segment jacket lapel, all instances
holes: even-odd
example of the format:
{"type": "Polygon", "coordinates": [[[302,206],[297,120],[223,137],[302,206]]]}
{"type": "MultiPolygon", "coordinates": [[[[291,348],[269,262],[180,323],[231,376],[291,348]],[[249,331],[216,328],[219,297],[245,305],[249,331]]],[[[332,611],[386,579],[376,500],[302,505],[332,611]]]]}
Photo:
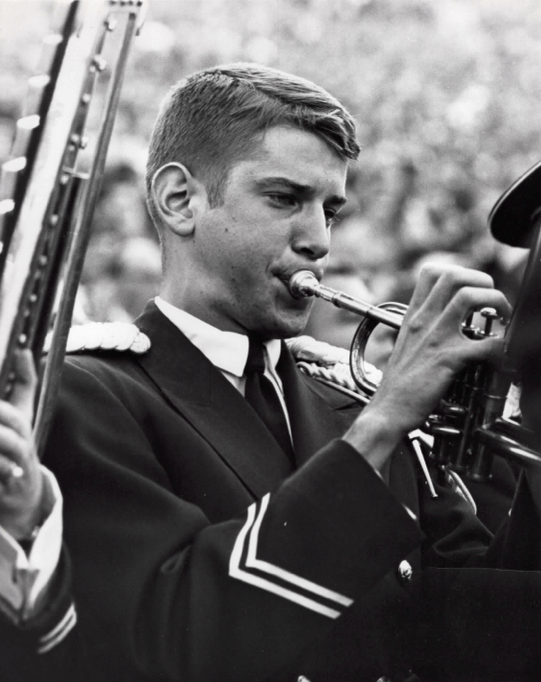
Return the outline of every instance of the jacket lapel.
{"type": "Polygon", "coordinates": [[[154,303],[150,303],[136,322],[137,326],[151,338],[152,346],[148,353],[137,357],[140,365],[164,397],[199,433],[212,447],[255,497],[259,498],[279,485],[292,471],[291,463],[242,396],[212,364],[157,308],[154,303]],[[239,420],[243,423],[244,429],[235,428],[239,420]]]}
{"type": "Polygon", "coordinates": [[[358,403],[351,398],[339,392],[303,375],[297,368],[294,360],[286,345],[282,343],[282,351],[277,368],[283,383],[285,398],[291,421],[296,463],[298,468],[318,451],[332,440],[342,436],[359,412],[358,403]]]}
{"type": "MultiPolygon", "coordinates": [[[[192,426],[206,440],[256,499],[276,488],[292,471],[291,463],[242,396],[197,348],[151,302],[136,322],[137,326],[152,339],[149,352],[137,357],[140,365],[162,395],[192,426]],[[245,428],[239,429],[234,426],[241,420],[245,428]]],[[[303,465],[309,458],[333,439],[341,437],[358,413],[358,405],[354,400],[303,375],[299,372],[287,346],[283,344],[278,370],[283,383],[285,398],[290,418],[297,468],[303,465]]]]}

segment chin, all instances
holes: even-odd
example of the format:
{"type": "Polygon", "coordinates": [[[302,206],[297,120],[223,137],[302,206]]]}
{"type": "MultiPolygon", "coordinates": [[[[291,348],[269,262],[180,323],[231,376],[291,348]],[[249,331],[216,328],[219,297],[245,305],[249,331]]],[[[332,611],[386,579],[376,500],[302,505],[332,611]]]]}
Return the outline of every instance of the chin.
{"type": "Polygon", "coordinates": [[[284,339],[296,336],[303,332],[307,324],[309,315],[311,308],[310,301],[305,299],[298,301],[294,301],[294,305],[274,305],[270,304],[266,306],[261,305],[257,308],[251,310],[251,318],[246,326],[246,328],[268,339],[276,338],[279,339],[284,339]]]}
{"type": "Polygon", "coordinates": [[[285,339],[296,336],[303,332],[307,322],[304,316],[300,317],[296,316],[288,316],[271,319],[262,320],[258,327],[250,330],[268,339],[285,339]]]}
{"type": "Polygon", "coordinates": [[[294,319],[281,321],[274,334],[273,333],[274,338],[282,338],[284,339],[296,336],[304,332],[308,321],[304,317],[301,319],[294,319]]]}

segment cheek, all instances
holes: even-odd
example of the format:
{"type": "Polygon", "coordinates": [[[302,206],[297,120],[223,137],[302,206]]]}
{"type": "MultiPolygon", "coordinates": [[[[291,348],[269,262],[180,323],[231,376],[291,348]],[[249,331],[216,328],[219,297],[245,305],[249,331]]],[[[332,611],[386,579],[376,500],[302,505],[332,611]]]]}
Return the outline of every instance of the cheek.
{"type": "Polygon", "coordinates": [[[229,255],[232,268],[236,271],[244,273],[251,280],[261,276],[262,269],[266,269],[267,265],[274,260],[276,248],[276,244],[270,243],[255,227],[250,229],[227,234],[223,246],[229,255]]]}
{"type": "Polygon", "coordinates": [[[261,217],[254,213],[239,209],[214,215],[206,224],[206,239],[201,244],[202,255],[211,271],[220,272],[223,280],[233,285],[255,287],[261,287],[261,281],[271,266],[280,255],[284,247],[279,234],[272,234],[268,225],[263,224],[261,217]],[[244,284],[240,281],[242,277],[244,284]]]}

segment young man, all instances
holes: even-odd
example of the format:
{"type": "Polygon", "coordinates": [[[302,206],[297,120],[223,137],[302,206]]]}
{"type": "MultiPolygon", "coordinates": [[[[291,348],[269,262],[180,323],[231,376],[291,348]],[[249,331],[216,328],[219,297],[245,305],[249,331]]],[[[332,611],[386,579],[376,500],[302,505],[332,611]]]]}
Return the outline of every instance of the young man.
{"type": "MultiPolygon", "coordinates": [[[[528,486],[523,485],[506,534],[488,549],[491,537],[461,498],[443,488],[432,498],[403,437],[422,422],[464,363],[498,357],[500,340],[469,341],[460,334],[460,322],[471,307],[491,305],[507,316],[509,305],[484,274],[462,269],[424,270],[381,387],[363,413],[352,399],[301,374],[282,340],[303,331],[311,303],[291,296],[286,282],[295,271],[309,269],[320,279],[326,265],[332,220],[343,203],[347,163],[358,154],[353,119],[332,96],[306,80],[254,65],[235,65],[202,71],[178,84],[161,110],[150,144],[147,199],[162,242],[164,278],[161,293],[136,322],[151,343],[146,352],[99,350],[67,359],[58,411],[45,459],[64,495],[64,551],[40,573],[41,589],[18,590],[1,624],[2,657],[11,680],[53,680],[237,682],[308,680],[312,682],[390,679],[534,679],[538,672],[539,568],[529,551],[539,530],[528,486]],[[273,425],[266,426],[254,401],[263,394],[273,403],[273,425]]],[[[36,524],[47,532],[51,482],[43,484],[31,455],[23,371],[20,406],[5,406],[0,414],[4,495],[0,519],[14,540],[28,541],[36,524]]]]}

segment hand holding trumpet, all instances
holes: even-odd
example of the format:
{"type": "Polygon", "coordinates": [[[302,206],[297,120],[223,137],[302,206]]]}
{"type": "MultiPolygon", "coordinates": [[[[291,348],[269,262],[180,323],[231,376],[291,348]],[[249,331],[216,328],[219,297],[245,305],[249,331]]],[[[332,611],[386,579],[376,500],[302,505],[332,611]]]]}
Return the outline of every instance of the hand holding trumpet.
{"type": "Polygon", "coordinates": [[[493,307],[501,317],[506,318],[511,314],[511,307],[502,293],[494,289],[492,278],[484,273],[456,266],[429,266],[423,268],[381,384],[370,403],[345,435],[345,440],[358,450],[374,468],[380,469],[402,438],[410,431],[418,427],[434,409],[458,372],[468,364],[482,361],[497,362],[503,350],[503,339],[493,336],[473,340],[462,333],[462,323],[471,312],[486,307],[493,307]]]}

